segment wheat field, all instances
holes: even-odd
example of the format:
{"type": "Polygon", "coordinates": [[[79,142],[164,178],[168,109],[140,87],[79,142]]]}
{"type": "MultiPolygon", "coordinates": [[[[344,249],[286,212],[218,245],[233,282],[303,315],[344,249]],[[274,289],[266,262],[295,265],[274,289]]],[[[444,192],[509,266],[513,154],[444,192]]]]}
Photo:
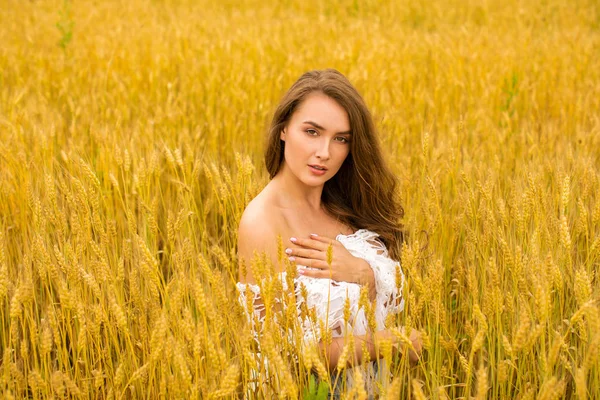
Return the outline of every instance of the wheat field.
{"type": "MultiPolygon", "coordinates": [[[[422,361],[413,367],[386,347],[374,385],[380,398],[451,399],[600,399],[600,4],[594,0],[372,1],[143,0],[113,1],[0,0],[0,392],[3,398],[326,398],[340,382],[328,374],[316,349],[296,347],[286,332],[299,333],[292,314],[281,327],[270,323],[261,344],[270,365],[258,362],[251,331],[236,297],[236,227],[244,207],[268,181],[263,161],[263,140],[270,117],[283,92],[307,69],[335,67],[359,88],[374,115],[387,160],[399,178],[407,234],[401,262],[407,278],[405,312],[389,320],[390,326],[409,326],[422,332],[425,348],[422,361]]],[[[343,398],[367,398],[364,389],[339,387],[343,398]]],[[[271,280],[264,296],[276,296],[276,280],[271,280]]],[[[259,260],[251,267],[268,275],[269,267],[259,260]]]]}

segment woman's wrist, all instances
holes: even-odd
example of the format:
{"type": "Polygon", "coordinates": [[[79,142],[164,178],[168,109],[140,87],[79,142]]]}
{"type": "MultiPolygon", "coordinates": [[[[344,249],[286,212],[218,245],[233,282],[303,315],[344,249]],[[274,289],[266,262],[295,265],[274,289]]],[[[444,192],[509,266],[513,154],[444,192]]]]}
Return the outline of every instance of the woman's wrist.
{"type": "Polygon", "coordinates": [[[375,278],[374,272],[369,263],[365,260],[361,258],[358,258],[360,267],[357,269],[359,272],[357,280],[357,283],[362,286],[368,286],[369,290],[369,299],[374,300],[376,295],[375,278]]]}

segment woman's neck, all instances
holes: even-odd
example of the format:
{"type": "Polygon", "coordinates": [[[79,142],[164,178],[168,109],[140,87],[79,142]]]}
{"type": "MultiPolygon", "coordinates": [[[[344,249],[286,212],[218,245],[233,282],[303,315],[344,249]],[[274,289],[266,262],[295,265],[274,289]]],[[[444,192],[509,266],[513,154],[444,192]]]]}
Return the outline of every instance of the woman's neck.
{"type": "Polygon", "coordinates": [[[278,199],[280,204],[283,208],[294,208],[299,210],[307,210],[315,212],[321,211],[322,207],[322,203],[321,198],[324,185],[316,186],[309,186],[300,181],[287,167],[285,162],[281,169],[268,185],[273,186],[274,194],[278,199]]]}

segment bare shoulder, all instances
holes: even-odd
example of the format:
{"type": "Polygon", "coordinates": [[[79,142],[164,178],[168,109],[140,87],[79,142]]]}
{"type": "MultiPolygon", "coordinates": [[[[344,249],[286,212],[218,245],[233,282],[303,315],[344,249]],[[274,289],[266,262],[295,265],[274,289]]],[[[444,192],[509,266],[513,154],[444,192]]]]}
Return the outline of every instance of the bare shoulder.
{"type": "Polygon", "coordinates": [[[269,211],[268,206],[263,199],[257,197],[248,204],[241,217],[238,229],[238,243],[244,244],[250,242],[262,241],[264,239],[268,239],[269,234],[274,233],[273,216],[269,211]]]}
{"type": "MultiPolygon", "coordinates": [[[[256,252],[260,253],[265,252],[272,262],[276,263],[277,259],[277,235],[279,223],[278,215],[265,197],[259,195],[248,204],[241,218],[238,229],[238,260],[248,265],[253,258],[256,252]]],[[[254,278],[247,267],[247,273],[246,277],[240,276],[240,281],[254,282],[254,278]]]]}

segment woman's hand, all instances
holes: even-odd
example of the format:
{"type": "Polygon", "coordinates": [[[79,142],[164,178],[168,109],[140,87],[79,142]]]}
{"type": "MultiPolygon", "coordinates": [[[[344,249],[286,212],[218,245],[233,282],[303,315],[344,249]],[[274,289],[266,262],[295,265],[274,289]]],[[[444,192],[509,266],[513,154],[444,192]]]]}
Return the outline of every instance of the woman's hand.
{"type": "Polygon", "coordinates": [[[335,280],[363,285],[368,284],[374,294],[374,274],[368,262],[360,258],[354,256],[337,240],[314,234],[311,234],[309,239],[293,238],[289,240],[300,248],[288,248],[285,250],[290,260],[294,262],[298,265],[302,265],[308,267],[299,269],[298,273],[304,276],[319,278],[329,278],[335,280]],[[327,264],[327,251],[330,244],[332,247],[332,253],[331,264],[327,264]]]}
{"type": "Polygon", "coordinates": [[[406,335],[406,329],[403,327],[398,327],[396,328],[387,329],[380,332],[385,332],[385,338],[391,340],[394,346],[400,353],[406,355],[407,352],[410,363],[414,365],[416,363],[421,359],[423,346],[420,332],[411,328],[410,335],[406,335]]]}

